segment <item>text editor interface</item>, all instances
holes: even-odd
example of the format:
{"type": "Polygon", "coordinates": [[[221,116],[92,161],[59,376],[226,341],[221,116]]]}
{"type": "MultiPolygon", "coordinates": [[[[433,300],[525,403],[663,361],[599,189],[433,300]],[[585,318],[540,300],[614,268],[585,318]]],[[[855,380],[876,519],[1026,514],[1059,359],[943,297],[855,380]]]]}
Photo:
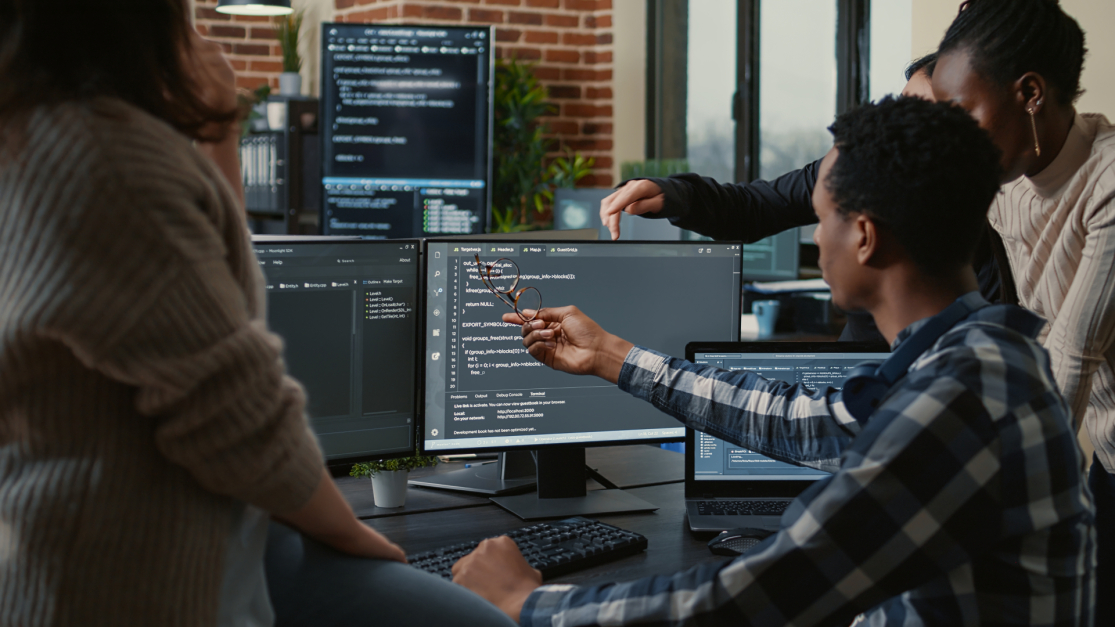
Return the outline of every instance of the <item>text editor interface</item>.
{"type": "MultiPolygon", "coordinates": [[[[522,275],[517,288],[534,287],[540,292],[544,309],[573,304],[606,329],[632,342],[673,356],[683,356],[686,344],[696,340],[729,341],[738,335],[740,315],[740,244],[694,242],[623,243],[619,242],[505,242],[489,243],[429,241],[427,252],[425,423],[424,443],[427,450],[528,447],[551,444],[675,438],[685,435],[678,421],[600,379],[560,373],[542,365],[522,346],[521,325],[501,322],[501,315],[512,311],[481,282],[475,256],[490,264],[503,257],[514,261],[522,275]]],[[[506,263],[500,272],[512,271],[506,263]]]]}
{"type": "Polygon", "coordinates": [[[489,81],[491,65],[490,29],[475,27],[432,27],[325,24],[323,28],[323,226],[325,234],[386,238],[415,237],[425,234],[459,234],[483,232],[488,195],[489,145],[489,81]]]}

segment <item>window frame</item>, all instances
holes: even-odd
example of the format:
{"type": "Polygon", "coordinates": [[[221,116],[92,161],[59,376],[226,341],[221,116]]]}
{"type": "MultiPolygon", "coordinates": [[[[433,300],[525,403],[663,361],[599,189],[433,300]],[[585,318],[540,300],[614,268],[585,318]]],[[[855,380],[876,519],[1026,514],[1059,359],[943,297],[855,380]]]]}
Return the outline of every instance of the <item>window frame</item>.
{"type": "MultiPolygon", "coordinates": [[[[647,86],[645,155],[647,159],[678,159],[687,157],[686,119],[688,46],[688,0],[647,0],[647,86]]],[[[760,126],[761,0],[737,0],[737,39],[736,88],[731,106],[735,128],[735,182],[754,181],[760,177],[760,126]]],[[[870,0],[837,0],[836,46],[837,82],[836,114],[840,114],[870,100],[870,0]]]]}

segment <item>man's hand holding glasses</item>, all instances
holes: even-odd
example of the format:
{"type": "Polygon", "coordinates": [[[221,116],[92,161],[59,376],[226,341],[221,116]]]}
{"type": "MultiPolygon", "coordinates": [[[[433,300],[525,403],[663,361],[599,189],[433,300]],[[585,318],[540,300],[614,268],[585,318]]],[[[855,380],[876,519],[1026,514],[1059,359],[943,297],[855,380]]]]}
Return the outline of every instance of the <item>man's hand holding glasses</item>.
{"type": "Polygon", "coordinates": [[[491,263],[481,262],[479,255],[475,255],[476,264],[480,279],[488,290],[492,292],[496,297],[514,310],[519,319],[514,323],[523,323],[534,320],[541,308],[541,294],[536,288],[528,287],[519,288],[520,274],[519,268],[513,260],[506,258],[501,258],[491,263]],[[532,313],[526,315],[527,310],[532,313]]]}
{"type": "Polygon", "coordinates": [[[506,323],[522,325],[523,343],[529,354],[551,368],[577,375],[595,375],[617,384],[623,363],[633,344],[607,332],[574,306],[542,310],[540,293],[533,287],[518,287],[521,276],[517,263],[504,257],[488,264],[475,255],[479,277],[486,287],[500,300],[515,311],[503,314],[502,319],[506,323]]]}
{"type": "MultiPolygon", "coordinates": [[[[606,331],[575,306],[522,312],[534,318],[522,324],[523,344],[531,356],[553,369],[577,375],[595,375],[613,383],[617,383],[622,366],[633,344],[606,331]]],[[[501,319],[508,323],[519,323],[519,318],[513,313],[505,313],[501,319]]]]}

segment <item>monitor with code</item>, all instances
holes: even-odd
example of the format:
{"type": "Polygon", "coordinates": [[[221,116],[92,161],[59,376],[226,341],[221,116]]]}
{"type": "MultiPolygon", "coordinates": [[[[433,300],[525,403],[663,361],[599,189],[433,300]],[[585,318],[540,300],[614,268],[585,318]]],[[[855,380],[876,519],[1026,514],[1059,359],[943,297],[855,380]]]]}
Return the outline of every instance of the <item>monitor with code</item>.
{"type": "MultiPolygon", "coordinates": [[[[739,337],[741,244],[726,242],[576,242],[428,240],[426,244],[426,300],[423,314],[425,354],[423,448],[430,452],[535,449],[556,445],[591,445],[683,439],[685,430],[677,420],[599,378],[558,373],[535,360],[522,346],[521,325],[501,322],[501,316],[513,310],[498,299],[481,280],[476,255],[486,264],[504,258],[514,261],[520,280],[516,289],[532,287],[540,292],[543,307],[575,305],[607,330],[636,344],[683,358],[686,344],[698,337],[713,341],[732,341],[739,337]]],[[[512,266],[504,263],[500,272],[511,272],[512,266]]]]}
{"type": "Polygon", "coordinates": [[[373,239],[419,237],[424,235],[482,233],[485,229],[490,198],[492,37],[491,27],[476,26],[353,24],[325,23],[321,33],[322,178],[323,193],[322,232],[327,235],[353,235],[373,239]]]}
{"type": "Polygon", "coordinates": [[[420,264],[417,240],[368,241],[316,237],[310,240],[258,238],[252,243],[266,278],[269,328],[284,339],[284,358],[289,374],[305,387],[307,396],[306,412],[328,462],[333,463],[411,454],[415,448],[416,331],[420,264]]]}

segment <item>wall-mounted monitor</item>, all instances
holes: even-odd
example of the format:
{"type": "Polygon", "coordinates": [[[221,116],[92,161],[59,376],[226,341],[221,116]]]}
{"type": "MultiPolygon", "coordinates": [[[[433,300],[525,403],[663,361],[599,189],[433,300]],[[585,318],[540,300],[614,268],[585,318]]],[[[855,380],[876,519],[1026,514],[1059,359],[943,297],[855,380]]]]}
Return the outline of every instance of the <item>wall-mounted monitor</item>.
{"type": "Polygon", "coordinates": [[[327,23],[322,25],[321,117],[322,155],[322,232],[327,235],[353,235],[371,239],[403,238],[484,232],[490,203],[493,53],[491,27],[473,26],[348,24],[327,23]]]}

